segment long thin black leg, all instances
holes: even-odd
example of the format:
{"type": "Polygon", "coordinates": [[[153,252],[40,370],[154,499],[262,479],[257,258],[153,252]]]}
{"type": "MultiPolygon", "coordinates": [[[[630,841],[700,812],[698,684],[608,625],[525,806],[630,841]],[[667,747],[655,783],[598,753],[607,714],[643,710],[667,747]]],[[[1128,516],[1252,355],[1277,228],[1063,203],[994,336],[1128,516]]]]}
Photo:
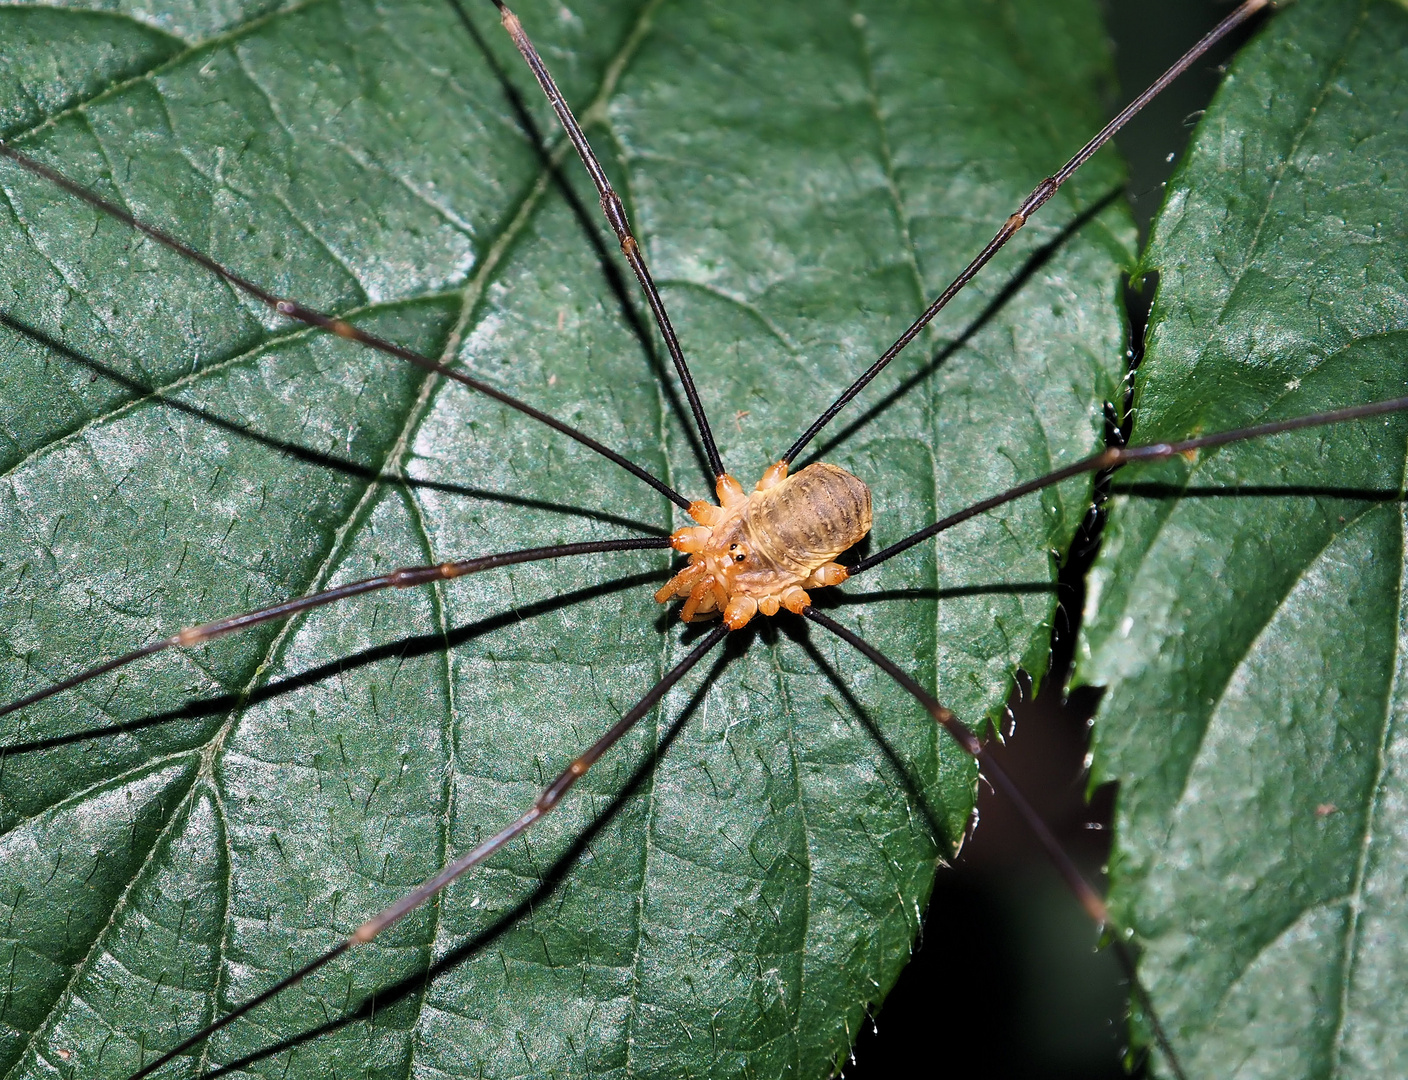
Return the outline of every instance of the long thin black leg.
{"type": "Polygon", "coordinates": [[[530,807],[505,828],[446,865],[440,872],[365,922],[345,940],[273,986],[228,1013],[132,1074],[129,1080],[140,1080],[271,998],[302,981],[306,977],[355,946],[366,944],[445,888],[472,867],[484,861],[552,810],[596,761],[639,722],[683,676],[728,635],[728,630],[720,625],[709,632],[689,654],[669,671],[625,714],[548,784],[530,807]]]}
{"type": "Polygon", "coordinates": [[[404,589],[464,576],[499,567],[576,555],[672,547],[667,536],[581,542],[527,549],[443,562],[438,564],[404,567],[255,610],[193,626],[90,668],[1,707],[0,716],[15,712],[148,656],[173,648],[190,648],[250,627],[278,620],[362,594],[390,588],[404,589]]]}
{"type": "Polygon", "coordinates": [[[1042,181],[1027,197],[982,250],[909,328],[852,384],[826,409],[782,456],[781,460],[790,464],[827,424],[906,348],[933,319],[1027,222],[1028,218],[1050,199],[1066,181],[1151,100],[1225,36],[1269,4],[1271,0],[1247,0],[1195,45],[1153,84],[1130,103],[1056,173],[1042,181]]]}
{"type": "MultiPolygon", "coordinates": [[[[1112,929],[1107,907],[1098,893],[1085,879],[1058,840],[1009,776],[987,752],[980,740],[920,684],[878,649],[846,627],[810,606],[803,610],[803,615],[854,647],[907,691],[979,765],[982,775],[1000,789],[1017,809],[1082,907],[1102,931],[1112,929]]],[[[1146,993],[1138,981],[1133,959],[1116,932],[1111,941],[1150,1021],[1157,1042],[1179,1080],[1184,1078],[1183,1070],[1146,993]]]]}
{"type": "Polygon", "coordinates": [[[580,443],[640,479],[681,507],[688,509],[689,501],[650,473],[584,433],[489,384],[414,351],[363,330],[346,321],[275,295],[162,230],[137,218],[124,209],[46,165],[0,141],[0,155],[198,265],[287,318],[330,332],[464,385],[530,417],[580,443]]]}
{"type": "Polygon", "coordinates": [[[527,140],[582,229],[583,234],[598,261],[606,283],[621,309],[622,317],[639,343],[649,366],[659,382],[671,410],[683,423],[690,447],[702,471],[707,474],[711,468],[704,456],[703,446],[690,428],[691,421],[673,383],[662,366],[653,335],[637,311],[625,281],[597,229],[595,220],[559,167],[557,148],[551,148],[517,88],[488,46],[461,0],[447,0],[457,19],[480,53],[500,87],[527,140]]]}
{"type": "Polygon", "coordinates": [[[841,624],[810,606],[803,610],[803,614],[851,645],[889,675],[919,703],[962,749],[979,763],[983,774],[1010,798],[1084,909],[1097,924],[1103,928],[1110,918],[1105,903],[1093,887],[1086,881],[1054,835],[998,763],[988,755],[980,740],[906,672],[872,645],[841,624]]]}
{"type": "Polygon", "coordinates": [[[501,0],[493,0],[501,14],[503,24],[530,68],[554,110],[598,191],[605,217],[618,239],[622,251],[641,285],[685,391],[708,461],[716,479],[724,475],[725,469],[674,328],[636,240],[631,232],[623,203],[612,187],[599,161],[590,146],[581,127],[518,19],[501,0]]]}
{"type": "Polygon", "coordinates": [[[1408,409],[1408,396],[1381,401],[1172,442],[1110,448],[1041,477],[1023,483],[971,505],[920,530],[849,567],[850,576],[855,576],[950,528],[999,506],[1081,474],[1116,468],[1132,462],[1159,460],[1200,450],[1301,429],[1375,417],[1408,409]]]}

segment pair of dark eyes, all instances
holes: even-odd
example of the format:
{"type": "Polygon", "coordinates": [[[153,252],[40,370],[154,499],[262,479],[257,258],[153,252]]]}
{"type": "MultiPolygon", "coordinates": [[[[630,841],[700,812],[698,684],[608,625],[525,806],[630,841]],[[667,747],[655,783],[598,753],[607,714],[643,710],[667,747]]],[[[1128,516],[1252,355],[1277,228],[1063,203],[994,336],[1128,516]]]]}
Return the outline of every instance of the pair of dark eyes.
{"type": "Polygon", "coordinates": [[[747,559],[747,553],[739,550],[739,545],[735,543],[730,545],[730,552],[735,554],[731,556],[735,562],[741,563],[747,559]]]}

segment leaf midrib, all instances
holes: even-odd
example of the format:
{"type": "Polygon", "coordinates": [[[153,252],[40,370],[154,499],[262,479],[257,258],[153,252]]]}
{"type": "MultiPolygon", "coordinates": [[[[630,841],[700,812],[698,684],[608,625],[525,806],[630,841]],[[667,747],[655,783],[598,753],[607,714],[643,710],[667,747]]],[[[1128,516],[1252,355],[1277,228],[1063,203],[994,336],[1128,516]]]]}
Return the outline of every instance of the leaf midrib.
{"type": "MultiPolygon", "coordinates": [[[[1398,697],[1404,636],[1402,632],[1394,634],[1393,673],[1385,698],[1385,712],[1376,753],[1372,785],[1373,797],[1366,819],[1350,892],[1347,898],[1349,916],[1344,936],[1344,956],[1340,976],[1340,993],[1336,1003],[1337,1016],[1330,1044],[1332,1075],[1339,1076],[1343,1071],[1345,1029],[1350,1015],[1350,997],[1358,956],[1358,928],[1363,907],[1363,892],[1367,880],[1376,820],[1383,806],[1391,734],[1394,728],[1394,702],[1398,697]]],[[[1399,566],[1397,578],[1400,584],[1398,608],[1401,613],[1405,607],[1402,591],[1408,556],[1402,538],[1405,532],[1400,524],[1399,566]]],[[[1400,493],[1408,487],[1408,455],[1405,455],[1404,467],[1400,471],[1400,493]]],[[[1400,509],[1399,518],[1403,523],[1403,513],[1400,509]]]]}

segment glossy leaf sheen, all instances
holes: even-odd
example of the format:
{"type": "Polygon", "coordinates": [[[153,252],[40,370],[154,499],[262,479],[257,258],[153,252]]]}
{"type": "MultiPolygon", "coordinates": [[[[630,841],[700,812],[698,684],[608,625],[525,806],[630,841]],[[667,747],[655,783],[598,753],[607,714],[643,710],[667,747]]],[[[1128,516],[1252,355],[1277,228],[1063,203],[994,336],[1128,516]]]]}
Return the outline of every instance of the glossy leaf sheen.
{"type": "MultiPolygon", "coordinates": [[[[441,590],[375,596],[134,668],[5,721],[0,870],[0,1062],[7,1074],[120,1075],[311,957],[531,801],[538,788],[681,656],[681,629],[650,600],[668,561],[656,553],[511,568],[441,590]]],[[[589,776],[557,814],[425,910],[169,1068],[172,1076],[228,1063],[279,1076],[826,1075],[905,961],[939,858],[951,853],[969,813],[975,773],[908,700],[846,648],[784,621],[739,635],[589,776]]],[[[5,166],[0,278],[5,315],[58,342],[8,327],[0,338],[0,552],[5,700],[176,628],[406,563],[677,526],[671,506],[633,478],[514,413],[392,361],[287,325],[113,222],[5,166]]],[[[530,147],[489,64],[442,5],[312,2],[277,11],[269,4],[0,12],[6,137],[264,284],[457,363],[612,445],[696,498],[709,490],[681,427],[578,222],[530,147]]],[[[1025,194],[1099,124],[1109,77],[1093,5],[1035,0],[1009,5],[935,4],[525,4],[520,15],[591,130],[639,226],[732,468],[749,483],[966,261],[1025,194]]],[[[1039,247],[1120,183],[1114,158],[1102,155],[846,420],[866,418],[823,452],[873,485],[877,544],[1095,448],[1122,356],[1117,277],[1133,242],[1126,213],[1107,209],[1075,232],[968,342],[925,370],[1039,247]]],[[[1076,483],[968,526],[860,581],[840,614],[929,684],[970,723],[999,712],[1015,665],[1044,669],[1053,565],[1083,512],[1088,485],[1076,483]]],[[[514,84],[532,87],[486,4],[472,13],[514,84]]]]}
{"type": "MultiPolygon", "coordinates": [[[[1120,478],[1122,490],[1091,585],[1084,678],[1111,686],[1097,719],[1097,775],[1121,778],[1114,900],[1144,953],[1142,973],[1189,1076],[1402,1076],[1407,1065],[1408,822],[1404,821],[1404,482],[1408,421],[1395,417],[1248,444],[1120,478]]],[[[1231,71],[1170,191],[1144,264],[1162,277],[1138,393],[1135,435],[1142,442],[1228,428],[1408,393],[1408,78],[1408,13],[1395,3],[1306,3],[1282,13],[1231,71]]]]}

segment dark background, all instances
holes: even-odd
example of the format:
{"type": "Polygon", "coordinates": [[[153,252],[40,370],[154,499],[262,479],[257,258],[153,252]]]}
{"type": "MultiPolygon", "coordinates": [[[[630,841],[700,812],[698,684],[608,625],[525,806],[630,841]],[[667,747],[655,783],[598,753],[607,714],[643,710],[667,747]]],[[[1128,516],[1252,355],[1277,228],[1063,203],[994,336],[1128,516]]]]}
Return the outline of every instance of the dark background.
{"type": "MultiPolygon", "coordinates": [[[[1096,951],[1096,930],[1059,879],[1010,805],[983,783],[979,795],[979,826],[952,869],[939,874],[918,950],[873,1023],[862,1032],[843,1074],[850,1080],[937,1075],[954,1070],[954,1058],[973,1057],[983,1064],[963,1070],[993,1080],[1010,1077],[1101,1079],[1143,1074],[1145,1061],[1127,1051],[1127,989],[1119,963],[1109,949],[1096,951]]],[[[1062,701],[1059,684],[1064,684],[1084,597],[1081,582],[1099,541],[1099,519],[1092,515],[1064,570],[1053,647],[1053,673],[1034,700],[1013,700],[1012,734],[994,752],[1092,881],[1099,881],[1109,839],[1108,826],[1117,791],[1102,787],[1086,805],[1083,766],[1088,727],[1099,694],[1085,689],[1062,701]]],[[[1143,236],[1162,199],[1163,185],[1220,79],[1220,66],[1250,34],[1244,30],[1215,50],[1150,105],[1116,139],[1130,170],[1128,194],[1143,236]]],[[[1201,0],[1105,0],[1107,27],[1114,46],[1120,97],[1110,102],[1112,114],[1233,9],[1231,4],[1201,0]]],[[[1142,337],[1142,302],[1131,296],[1131,322],[1142,337]]]]}

